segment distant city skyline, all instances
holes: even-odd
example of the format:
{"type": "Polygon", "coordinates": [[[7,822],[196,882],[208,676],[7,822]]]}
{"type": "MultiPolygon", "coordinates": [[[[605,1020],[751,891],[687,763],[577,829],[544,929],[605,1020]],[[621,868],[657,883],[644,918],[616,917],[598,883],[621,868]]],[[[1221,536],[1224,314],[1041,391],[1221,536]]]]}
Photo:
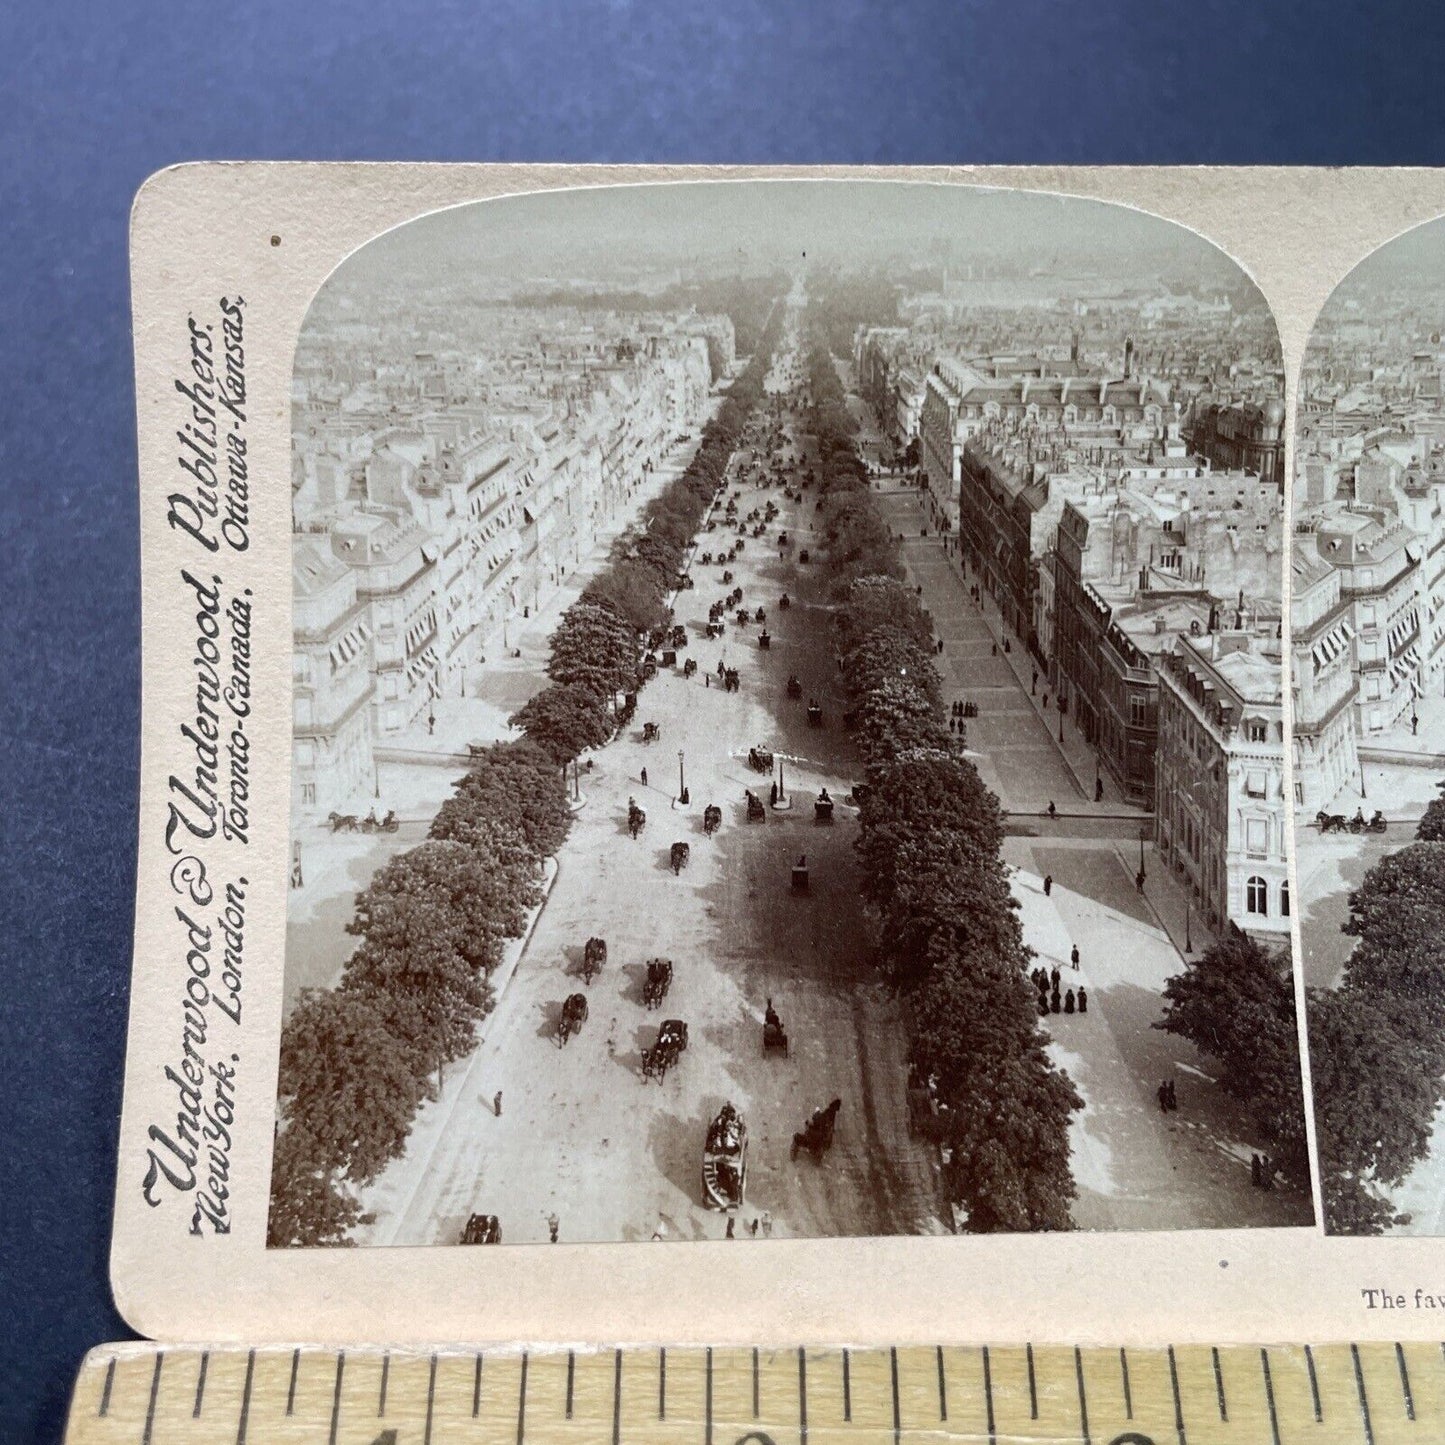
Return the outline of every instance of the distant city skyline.
{"type": "Polygon", "coordinates": [[[857,269],[889,261],[965,268],[971,260],[1025,261],[1057,281],[1065,275],[1134,279],[1151,274],[1193,278],[1198,285],[1236,292],[1253,285],[1225,252],[1186,228],[1125,206],[1083,198],[922,182],[809,181],[729,181],[571,189],[470,203],[419,218],[380,236],[347,258],[326,284],[358,295],[458,280],[469,266],[492,281],[582,280],[618,274],[619,268],[719,265],[737,258],[775,267],[844,260],[857,269]]]}

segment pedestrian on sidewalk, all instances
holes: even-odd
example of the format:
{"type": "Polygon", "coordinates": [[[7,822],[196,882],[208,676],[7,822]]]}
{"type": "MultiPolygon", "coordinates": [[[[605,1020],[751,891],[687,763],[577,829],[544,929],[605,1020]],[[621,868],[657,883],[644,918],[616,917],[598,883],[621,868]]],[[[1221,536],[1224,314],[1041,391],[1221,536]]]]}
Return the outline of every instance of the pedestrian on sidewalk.
{"type": "Polygon", "coordinates": [[[560,1222],[558,1216],[554,1213],[549,1213],[547,1217],[547,1222],[549,1229],[550,1243],[558,1243],[560,1222]]]}
{"type": "Polygon", "coordinates": [[[1076,943],[1071,950],[1071,964],[1074,971],[1078,971],[1080,967],[1080,952],[1076,943]]]}
{"type": "Polygon", "coordinates": [[[998,646],[996,641],[991,644],[991,656],[998,657],[998,646]]]}
{"type": "Polygon", "coordinates": [[[765,1237],[770,1238],[772,1233],[772,1217],[770,1211],[764,1211],[761,1217],[762,1230],[765,1237]]]}
{"type": "Polygon", "coordinates": [[[1057,992],[1060,986],[1061,980],[1061,971],[1056,964],[1051,971],[1050,977],[1051,985],[1054,991],[1057,992]]]}
{"type": "Polygon", "coordinates": [[[648,774],[645,765],[640,771],[640,779],[642,786],[646,787],[648,784],[648,774]]]}
{"type": "Polygon", "coordinates": [[[1047,814],[1050,819],[1055,819],[1057,815],[1056,803],[1051,799],[1048,804],[1046,810],[1047,814]]]}
{"type": "Polygon", "coordinates": [[[1144,890],[1145,878],[1146,876],[1142,868],[1136,872],[1136,889],[1141,895],[1144,890]]]}
{"type": "Polygon", "coordinates": [[[1053,880],[1051,874],[1046,874],[1043,881],[1043,890],[1046,897],[1051,895],[1053,880]]]}
{"type": "Polygon", "coordinates": [[[749,1228],[751,1236],[755,1239],[757,1237],[759,1225],[759,1219],[755,1216],[751,1221],[749,1228]]]}
{"type": "Polygon", "coordinates": [[[1061,995],[1056,985],[1050,996],[1050,1011],[1054,1014],[1060,1013],[1061,1009],[1061,995]]]}
{"type": "Polygon", "coordinates": [[[1097,803],[1103,800],[1104,789],[1101,777],[1096,777],[1094,801],[1097,803]]]}
{"type": "Polygon", "coordinates": [[[1049,695],[1047,691],[1045,691],[1042,697],[1042,709],[1047,710],[1049,706],[1049,695]]]}
{"type": "Polygon", "coordinates": [[[1255,1151],[1251,1156],[1251,1187],[1260,1188],[1262,1183],[1262,1162],[1259,1154],[1255,1151]]]}
{"type": "Polygon", "coordinates": [[[729,1215],[727,1220],[725,1237],[729,1240],[735,1239],[735,1220],[733,1216],[729,1215]]]}
{"type": "Polygon", "coordinates": [[[493,1102],[494,1112],[494,1116],[500,1118],[502,1113],[502,1091],[499,1090],[495,1093],[493,1102]]]}
{"type": "Polygon", "coordinates": [[[1074,992],[1072,988],[1065,993],[1064,1009],[1064,1013],[1072,1015],[1075,1011],[1076,1004],[1074,992]]]}
{"type": "Polygon", "coordinates": [[[1078,991],[1078,1010],[1081,1015],[1087,1013],[1087,990],[1082,985],[1078,991]]]}
{"type": "Polygon", "coordinates": [[[1168,1103],[1168,1083],[1161,1081],[1156,1092],[1156,1094],[1161,1112],[1167,1113],[1169,1108],[1168,1103]]]}
{"type": "Polygon", "coordinates": [[[1037,668],[1033,668],[1032,672],[1031,689],[1031,694],[1037,694],[1037,685],[1039,674],[1037,668]]]}

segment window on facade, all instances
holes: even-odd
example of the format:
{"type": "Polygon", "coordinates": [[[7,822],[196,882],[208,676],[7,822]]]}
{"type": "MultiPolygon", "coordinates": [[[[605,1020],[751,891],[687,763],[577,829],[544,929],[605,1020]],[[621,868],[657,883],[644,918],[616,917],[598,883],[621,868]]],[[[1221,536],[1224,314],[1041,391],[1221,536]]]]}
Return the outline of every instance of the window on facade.
{"type": "Polygon", "coordinates": [[[1147,698],[1137,694],[1131,694],[1129,698],[1129,724],[1136,727],[1143,726],[1147,723],[1147,698]]]}
{"type": "Polygon", "coordinates": [[[1268,917],[1268,893],[1266,881],[1258,875],[1253,875],[1248,880],[1246,890],[1246,908],[1248,913],[1268,917]]]}
{"type": "Polygon", "coordinates": [[[1265,798],[1267,791],[1267,773],[1259,768],[1248,772],[1245,779],[1245,791],[1249,796],[1257,798],[1265,798]]]}
{"type": "Polygon", "coordinates": [[[1281,912],[1281,916],[1287,917],[1291,916],[1290,895],[1290,886],[1287,879],[1281,885],[1280,894],[1281,912]]]}
{"type": "Polygon", "coordinates": [[[1264,720],[1256,719],[1248,719],[1245,725],[1245,733],[1248,741],[1260,743],[1267,741],[1268,737],[1268,724],[1264,720]]]}
{"type": "Polygon", "coordinates": [[[1266,856],[1268,849],[1268,820],[1253,818],[1246,821],[1246,848],[1248,853],[1254,856],[1266,856]]]}
{"type": "Polygon", "coordinates": [[[306,782],[301,784],[301,801],[304,806],[313,806],[316,801],[316,786],[314,782],[306,782]]]}

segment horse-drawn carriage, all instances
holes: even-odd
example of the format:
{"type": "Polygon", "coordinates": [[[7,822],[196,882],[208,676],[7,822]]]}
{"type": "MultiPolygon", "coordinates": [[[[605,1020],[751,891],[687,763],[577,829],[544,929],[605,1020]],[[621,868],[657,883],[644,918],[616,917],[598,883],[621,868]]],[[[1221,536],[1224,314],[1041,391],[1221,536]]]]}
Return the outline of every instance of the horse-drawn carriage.
{"type": "Polygon", "coordinates": [[[746,790],[746,815],[749,822],[766,820],[766,809],[760,798],[750,790],[746,790]]]}
{"type": "Polygon", "coordinates": [[[725,632],[725,625],[722,621],[715,620],[707,622],[705,630],[706,637],[710,640],[722,637],[725,632]]]}
{"type": "Polygon", "coordinates": [[[802,696],[803,689],[800,679],[794,674],[790,674],[787,680],[786,689],[788,697],[796,699],[802,696]]]}
{"type": "Polygon", "coordinates": [[[789,1055],[789,1040],[780,1018],[769,999],[766,1006],[763,1034],[763,1052],[765,1056],[772,1052],[781,1052],[785,1058],[789,1055]]]}
{"type": "Polygon", "coordinates": [[[755,746],[750,748],[747,759],[749,765],[752,769],[761,773],[771,774],[774,768],[775,758],[774,754],[770,749],[755,746]]]}
{"type": "Polygon", "coordinates": [[[815,822],[833,822],[834,802],[825,786],[820,792],[814,804],[815,822]]]}
{"type": "Polygon", "coordinates": [[[1382,811],[1376,810],[1370,819],[1365,819],[1362,809],[1358,809],[1353,818],[1348,818],[1343,814],[1330,814],[1322,810],[1317,813],[1316,820],[1322,833],[1347,831],[1354,834],[1367,833],[1384,833],[1387,829],[1387,822],[1382,811]]]}
{"type": "Polygon", "coordinates": [[[500,1244],[502,1240],[502,1233],[498,1217],[494,1215],[471,1213],[459,1239],[462,1245],[479,1245],[500,1244]]]}
{"type": "Polygon", "coordinates": [[[787,593],[783,593],[779,600],[779,606],[780,610],[788,610],[791,605],[791,599],[787,593]]]}
{"type": "Polygon", "coordinates": [[[758,643],[761,650],[770,650],[771,640],[771,636],[765,627],[759,634],[758,643]]]}
{"type": "Polygon", "coordinates": [[[660,728],[657,723],[649,721],[644,723],[642,731],[642,741],[645,743],[651,743],[660,739],[660,728]]]}
{"type": "Polygon", "coordinates": [[[810,727],[823,727],[823,711],[819,703],[815,700],[810,700],[807,710],[807,717],[810,727]]]}
{"type": "Polygon", "coordinates": [[[641,680],[646,681],[656,677],[658,670],[656,653],[650,652],[646,656],[640,670],[641,680]]]}
{"type": "Polygon", "coordinates": [[[684,841],[673,842],[670,848],[669,863],[675,875],[680,875],[681,870],[688,864],[690,857],[690,845],[684,841]]]}
{"type": "Polygon", "coordinates": [[[677,649],[668,647],[663,650],[661,658],[661,665],[667,667],[677,667],[677,649]]]}
{"type": "Polygon", "coordinates": [[[588,1004],[586,996],[580,992],[569,995],[563,1004],[557,1030],[557,1039],[559,1047],[564,1047],[572,1035],[580,1032],[583,1023],[588,1017],[588,1004]]]}
{"type": "Polygon", "coordinates": [[[798,562],[804,565],[808,564],[810,560],[810,553],[808,549],[804,548],[799,550],[798,557],[798,562]]]}
{"type": "Polygon", "coordinates": [[[599,937],[594,936],[589,938],[584,945],[582,975],[585,984],[589,985],[605,965],[608,951],[606,941],[599,937]]]}
{"type": "Polygon", "coordinates": [[[759,624],[765,624],[767,617],[765,608],[760,605],[756,610],[754,614],[754,621],[759,624]]]}
{"type": "Polygon", "coordinates": [[[710,837],[720,828],[722,820],[722,811],[719,805],[711,804],[705,807],[703,817],[703,827],[705,836],[710,837]]]}
{"type": "Polygon", "coordinates": [[[779,534],[778,544],[780,550],[787,550],[791,544],[788,533],[784,531],[779,534]]]}
{"type": "Polygon", "coordinates": [[[726,692],[738,692],[740,685],[739,671],[735,668],[726,668],[724,675],[724,687],[726,692]]]}
{"type": "Polygon", "coordinates": [[[631,838],[636,839],[646,823],[646,812],[636,803],[635,799],[629,799],[628,816],[628,828],[631,838]]]}
{"type": "Polygon", "coordinates": [[[834,1099],[826,1108],[815,1109],[802,1130],[793,1135],[789,1158],[795,1160],[800,1149],[804,1149],[812,1155],[816,1163],[820,1163],[833,1143],[838,1112],[841,1108],[841,1099],[834,1099]]]}
{"type": "Polygon", "coordinates": [[[676,624],[671,629],[668,635],[669,644],[674,648],[685,649],[688,644],[688,634],[684,624],[676,624]]]}
{"type": "Polygon", "coordinates": [[[745,1122],[729,1101],[710,1124],[704,1146],[702,1168],[703,1201],[707,1206],[727,1211],[741,1207],[745,1194],[748,1136],[745,1122]]]}
{"type": "Polygon", "coordinates": [[[682,670],[684,678],[691,678],[698,672],[698,664],[695,658],[689,657],[684,661],[682,670]]]}
{"type": "Polygon", "coordinates": [[[654,1046],[644,1051],[642,1058],[642,1074],[644,1079],[655,1078],[660,1084],[664,1081],[668,1071],[676,1065],[682,1052],[686,1050],[688,1042],[688,1028],[684,1020],[665,1020],[660,1027],[657,1040],[654,1046]]]}
{"type": "Polygon", "coordinates": [[[708,565],[712,563],[713,559],[713,555],[711,551],[707,551],[700,554],[698,558],[698,562],[703,565],[708,565]]]}
{"type": "Polygon", "coordinates": [[[669,959],[654,958],[648,961],[643,986],[643,1000],[647,1010],[660,1007],[670,988],[673,976],[673,962],[669,959]]]}

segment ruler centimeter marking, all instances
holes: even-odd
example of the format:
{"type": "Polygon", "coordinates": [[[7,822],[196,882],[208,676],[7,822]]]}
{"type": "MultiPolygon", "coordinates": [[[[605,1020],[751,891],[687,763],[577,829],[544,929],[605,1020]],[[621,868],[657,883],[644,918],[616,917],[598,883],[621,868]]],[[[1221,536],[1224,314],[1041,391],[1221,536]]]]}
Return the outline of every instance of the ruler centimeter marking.
{"type": "Polygon", "coordinates": [[[201,1413],[207,1375],[209,1359],[209,1351],[204,1351],[201,1356],[198,1373],[197,1385],[192,1414],[192,1418],[199,1418],[201,1413]]]}
{"type": "Polygon", "coordinates": [[[1415,1412],[1413,1394],[1411,1387],[1407,1364],[1402,1346],[1397,1342],[1395,1346],[1395,1353],[1406,1410],[1408,1420],[1415,1421],[1415,1412]]]}
{"type": "Polygon", "coordinates": [[[1263,1347],[1260,1349],[1261,1365],[1271,1429],[1272,1445],[1281,1445],[1281,1440],[1268,1349],[1263,1347]]]}
{"type": "Polygon", "coordinates": [[[1364,1430],[1366,1445],[1374,1445],[1374,1436],[1360,1358],[1357,1345],[1351,1343],[1350,1350],[1353,1364],[1356,1387],[1364,1430]]]}
{"type": "Polygon", "coordinates": [[[1166,1348],[1173,1400],[1176,1431],[1179,1445],[1187,1445],[1176,1359],[1174,1347],[1171,1345],[1166,1348]]]}
{"type": "Polygon", "coordinates": [[[345,1350],[338,1351],[328,1445],[336,1445],[340,1414],[341,1395],[345,1360],[345,1350]]]}
{"type": "Polygon", "coordinates": [[[1117,1348],[994,1345],[773,1350],[667,1347],[493,1352],[500,1378],[484,1393],[485,1356],[481,1351],[115,1346],[93,1352],[72,1401],[71,1445],[188,1445],[235,1440],[236,1445],[504,1445],[593,1445],[803,1445],[884,1445],[1157,1445],[1436,1445],[1445,1440],[1445,1345],[1392,1343],[1304,1347],[1177,1346],[1117,1348]]]}
{"type": "Polygon", "coordinates": [[[1217,1347],[1211,1347],[1212,1363],[1217,1395],[1220,1420],[1227,1423],[1228,1417],[1225,1389],[1219,1352],[1217,1347]]]}

